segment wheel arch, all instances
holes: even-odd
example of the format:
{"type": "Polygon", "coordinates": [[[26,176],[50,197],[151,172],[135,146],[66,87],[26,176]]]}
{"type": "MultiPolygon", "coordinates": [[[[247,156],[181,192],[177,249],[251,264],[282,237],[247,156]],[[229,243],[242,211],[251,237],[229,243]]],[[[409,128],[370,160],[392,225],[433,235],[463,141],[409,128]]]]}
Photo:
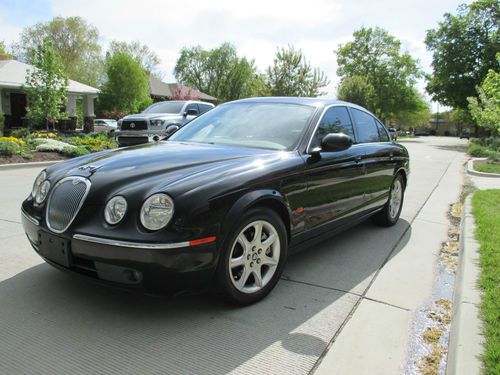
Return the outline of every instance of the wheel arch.
{"type": "Polygon", "coordinates": [[[268,208],[276,212],[283,221],[287,232],[287,238],[290,242],[291,230],[291,214],[288,203],[283,195],[279,191],[272,189],[263,189],[249,192],[238,199],[229,210],[224,220],[221,231],[224,237],[227,235],[244,212],[256,207],[261,207],[268,208]]]}

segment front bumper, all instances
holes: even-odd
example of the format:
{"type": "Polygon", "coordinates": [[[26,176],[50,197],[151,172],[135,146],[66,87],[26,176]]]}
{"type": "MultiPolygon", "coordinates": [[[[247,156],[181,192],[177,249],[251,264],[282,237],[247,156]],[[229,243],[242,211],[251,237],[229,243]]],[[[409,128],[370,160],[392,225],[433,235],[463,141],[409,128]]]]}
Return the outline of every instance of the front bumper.
{"type": "Polygon", "coordinates": [[[23,210],[22,215],[22,223],[27,236],[33,248],[46,262],[60,269],[88,277],[106,284],[153,293],[173,293],[184,291],[200,289],[211,285],[217,262],[215,237],[208,243],[197,244],[192,242],[164,243],[165,244],[151,243],[127,242],[79,234],[58,236],[44,228],[38,221],[23,210]],[[51,238],[55,237],[63,243],[68,252],[67,257],[64,261],[43,250],[41,244],[42,238],[51,238]]]}

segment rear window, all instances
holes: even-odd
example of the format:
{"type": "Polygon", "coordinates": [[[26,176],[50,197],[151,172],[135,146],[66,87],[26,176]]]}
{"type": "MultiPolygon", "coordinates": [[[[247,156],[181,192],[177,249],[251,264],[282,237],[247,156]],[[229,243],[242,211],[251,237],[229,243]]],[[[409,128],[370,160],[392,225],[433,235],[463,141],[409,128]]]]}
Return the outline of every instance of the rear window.
{"type": "Polygon", "coordinates": [[[379,131],[374,117],[367,113],[363,111],[357,109],[351,108],[351,112],[353,115],[354,120],[358,136],[358,143],[380,142],[380,138],[379,131]]]}

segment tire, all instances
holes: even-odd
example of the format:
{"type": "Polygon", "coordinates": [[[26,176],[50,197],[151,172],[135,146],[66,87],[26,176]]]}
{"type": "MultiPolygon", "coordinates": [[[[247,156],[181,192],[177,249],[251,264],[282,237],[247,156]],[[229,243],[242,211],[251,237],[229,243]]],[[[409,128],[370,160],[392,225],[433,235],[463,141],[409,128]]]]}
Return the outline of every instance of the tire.
{"type": "Polygon", "coordinates": [[[225,299],[234,304],[244,306],[255,303],[267,296],[276,285],[283,271],[287,256],[288,245],[286,228],[282,220],[274,211],[264,208],[255,208],[244,213],[240,221],[228,234],[221,249],[221,254],[216,275],[216,287],[225,299]],[[260,227],[261,237],[257,239],[256,233],[260,227]],[[270,238],[274,238],[271,243],[266,243],[270,238]]]}
{"type": "Polygon", "coordinates": [[[387,227],[395,225],[398,220],[400,216],[403,204],[404,199],[404,195],[405,185],[403,176],[399,173],[398,173],[391,184],[391,188],[389,194],[389,198],[383,209],[372,216],[372,219],[375,224],[382,226],[387,227]]]}

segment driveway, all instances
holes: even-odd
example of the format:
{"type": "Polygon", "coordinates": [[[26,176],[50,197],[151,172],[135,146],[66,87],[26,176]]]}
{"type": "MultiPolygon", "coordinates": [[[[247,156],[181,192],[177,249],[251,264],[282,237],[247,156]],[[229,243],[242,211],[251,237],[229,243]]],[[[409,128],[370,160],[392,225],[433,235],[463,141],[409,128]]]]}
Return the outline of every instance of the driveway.
{"type": "MultiPolygon", "coordinates": [[[[160,373],[179,374],[266,373],[305,374],[315,371],[323,358],[319,371],[349,369],[360,365],[349,361],[355,354],[348,351],[352,342],[370,341],[370,328],[350,323],[376,309],[389,309],[388,317],[395,315],[394,324],[410,325],[412,312],[431,294],[433,266],[440,242],[446,239],[445,221],[447,205],[456,201],[462,179],[463,147],[466,143],[455,138],[425,137],[405,141],[411,156],[411,175],[401,220],[393,228],[383,229],[366,222],[349,231],[290,258],[282,279],[268,298],[258,304],[245,308],[234,308],[209,295],[162,298],[137,295],[110,289],[62,273],[45,264],[29,246],[20,226],[19,203],[28,195],[39,168],[0,170],[0,193],[3,199],[0,219],[0,373],[160,373]],[[415,288],[412,273],[419,276],[419,288],[415,288]],[[336,353],[342,354],[345,364],[333,357],[336,353]],[[415,258],[415,245],[419,244],[415,258]]],[[[397,346],[397,356],[383,356],[385,369],[397,369],[404,357],[405,343],[402,338],[409,329],[403,325],[394,341],[388,333],[387,354],[397,346]]],[[[382,355],[385,351],[383,342],[377,349],[382,355]]]]}

